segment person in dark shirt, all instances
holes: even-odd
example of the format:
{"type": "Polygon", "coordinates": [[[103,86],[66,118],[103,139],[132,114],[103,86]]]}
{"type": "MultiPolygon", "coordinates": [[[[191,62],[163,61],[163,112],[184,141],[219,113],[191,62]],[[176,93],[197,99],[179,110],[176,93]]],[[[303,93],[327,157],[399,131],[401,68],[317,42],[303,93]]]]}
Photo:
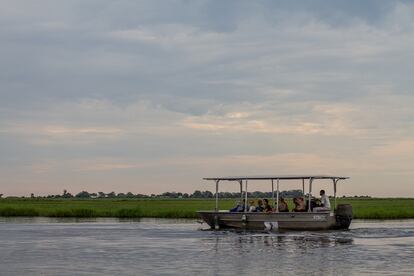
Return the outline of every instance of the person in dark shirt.
{"type": "Polygon", "coordinates": [[[306,206],[303,198],[302,197],[298,197],[293,199],[293,204],[294,202],[295,206],[293,210],[295,212],[305,212],[306,210],[306,206]]]}
{"type": "Polygon", "coordinates": [[[278,207],[279,210],[277,211],[282,212],[289,212],[288,206],[286,202],[283,197],[280,197],[278,207]]]}
{"type": "Polygon", "coordinates": [[[263,207],[263,201],[260,199],[257,201],[256,212],[263,212],[264,208],[263,207]]]}
{"type": "Polygon", "coordinates": [[[263,199],[264,204],[263,208],[264,210],[264,212],[272,212],[272,208],[269,204],[269,203],[268,199],[264,198],[266,199],[263,199]]]}
{"type": "Polygon", "coordinates": [[[243,198],[243,200],[239,202],[236,206],[236,207],[233,208],[228,211],[233,212],[244,212],[245,205],[245,201],[243,198]]]}

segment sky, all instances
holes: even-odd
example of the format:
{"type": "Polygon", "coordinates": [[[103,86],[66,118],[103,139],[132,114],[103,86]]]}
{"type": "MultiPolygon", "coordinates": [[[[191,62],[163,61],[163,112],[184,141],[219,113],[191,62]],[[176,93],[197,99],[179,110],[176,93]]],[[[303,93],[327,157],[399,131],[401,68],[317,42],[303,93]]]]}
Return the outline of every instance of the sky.
{"type": "MultiPolygon", "coordinates": [[[[0,193],[7,195],[41,195],[62,193],[63,189],[75,193],[85,190],[92,192],[128,192],[149,194],[171,191],[213,190],[213,183],[202,181],[203,177],[234,175],[321,174],[342,175],[352,177],[338,186],[338,195],[357,195],[414,197],[414,1],[186,1],[182,0],[118,1],[94,0],[42,1],[0,0],[0,193]]],[[[270,184],[252,182],[248,185],[251,190],[270,190],[270,184]]],[[[301,188],[301,183],[289,182],[281,184],[281,190],[301,188]]],[[[223,182],[222,191],[238,191],[238,186],[223,182]]],[[[330,183],[320,182],[318,188],[330,183]]]]}

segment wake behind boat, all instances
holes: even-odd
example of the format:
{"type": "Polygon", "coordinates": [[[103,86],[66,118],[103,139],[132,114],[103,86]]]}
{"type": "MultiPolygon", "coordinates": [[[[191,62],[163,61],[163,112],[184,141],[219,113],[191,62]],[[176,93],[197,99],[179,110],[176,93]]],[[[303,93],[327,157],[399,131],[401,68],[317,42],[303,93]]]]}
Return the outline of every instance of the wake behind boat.
{"type": "Polygon", "coordinates": [[[336,197],[337,185],[340,180],[348,179],[348,177],[339,176],[317,175],[301,175],[299,176],[256,176],[222,177],[204,178],[204,180],[214,181],[216,185],[216,203],[215,210],[209,211],[197,211],[198,215],[213,229],[228,228],[232,228],[258,230],[269,230],[273,229],[288,230],[315,230],[338,229],[348,229],[352,220],[352,206],[348,204],[336,204],[336,197]],[[279,189],[281,180],[301,180],[303,196],[305,196],[305,181],[307,181],[309,186],[306,202],[306,209],[301,212],[280,212],[279,203],[280,194],[279,189]],[[272,186],[272,202],[276,203],[274,211],[268,212],[250,212],[248,209],[248,180],[257,181],[270,181],[272,186]],[[244,202],[243,210],[239,211],[219,210],[219,184],[224,181],[229,181],[239,183],[240,188],[241,202],[244,202]],[[312,195],[312,185],[315,180],[324,180],[332,180],[334,192],[334,203],[333,208],[322,207],[316,207],[312,195]],[[276,181],[276,194],[274,187],[276,181]],[[243,192],[243,181],[245,188],[243,192]]]}

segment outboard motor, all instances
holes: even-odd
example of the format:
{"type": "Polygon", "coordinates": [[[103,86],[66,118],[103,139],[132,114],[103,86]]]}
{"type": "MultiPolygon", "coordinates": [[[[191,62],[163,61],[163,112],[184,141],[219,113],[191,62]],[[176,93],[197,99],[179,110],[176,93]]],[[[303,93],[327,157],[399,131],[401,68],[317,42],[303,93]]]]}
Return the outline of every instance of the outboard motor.
{"type": "Polygon", "coordinates": [[[352,206],[349,204],[340,204],[337,206],[336,213],[336,220],[337,228],[342,229],[348,229],[351,223],[353,217],[352,206]]]}

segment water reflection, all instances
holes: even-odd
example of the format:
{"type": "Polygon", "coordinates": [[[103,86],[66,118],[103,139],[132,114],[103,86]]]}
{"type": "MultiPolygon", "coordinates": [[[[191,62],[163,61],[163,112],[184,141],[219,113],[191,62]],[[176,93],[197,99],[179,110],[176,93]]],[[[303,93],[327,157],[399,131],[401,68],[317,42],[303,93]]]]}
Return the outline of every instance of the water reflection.
{"type": "Polygon", "coordinates": [[[348,245],[353,244],[353,238],[345,233],[344,231],[336,233],[334,231],[328,232],[300,232],[278,233],[243,231],[224,230],[226,231],[214,231],[217,236],[216,241],[217,244],[222,241],[224,236],[235,236],[235,246],[242,249],[244,245],[250,248],[256,246],[262,246],[286,249],[286,247],[292,245],[295,249],[302,248],[307,248],[330,247],[341,245],[348,245]]]}
{"type": "Polygon", "coordinates": [[[278,274],[364,274],[371,273],[382,274],[410,275],[414,274],[412,259],[414,251],[414,221],[369,223],[356,221],[350,231],[305,232],[261,232],[239,231],[215,231],[207,230],[192,220],[170,220],[148,219],[137,220],[123,219],[88,219],[0,218],[0,274],[12,274],[73,275],[86,274],[90,275],[115,274],[146,275],[173,274],[188,275],[201,274],[206,275],[263,274],[267,275],[278,274]]]}

